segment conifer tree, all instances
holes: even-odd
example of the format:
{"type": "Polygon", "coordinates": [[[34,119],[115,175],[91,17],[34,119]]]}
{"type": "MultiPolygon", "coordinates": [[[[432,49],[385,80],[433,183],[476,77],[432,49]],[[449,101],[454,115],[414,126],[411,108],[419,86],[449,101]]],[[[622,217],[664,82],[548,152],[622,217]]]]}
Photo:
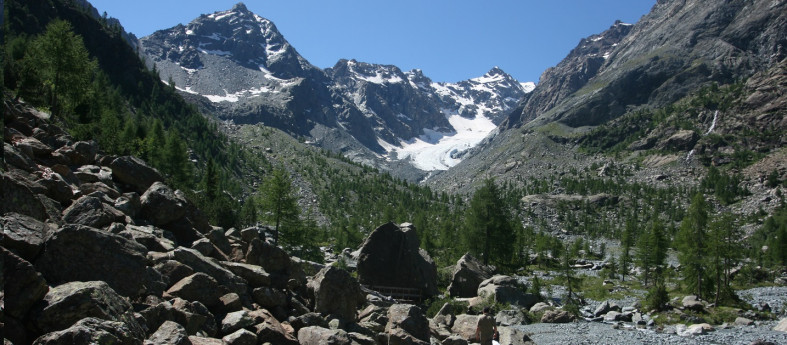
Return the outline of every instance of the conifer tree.
{"type": "Polygon", "coordinates": [[[707,255],[707,245],[708,206],[702,193],[698,192],[693,197],[691,203],[676,235],[676,247],[678,250],[678,258],[683,268],[683,281],[686,285],[688,291],[702,298],[709,287],[705,266],[707,255]]]}
{"type": "Polygon", "coordinates": [[[484,264],[495,264],[503,266],[509,265],[514,254],[515,234],[511,224],[509,211],[503,199],[500,189],[495,183],[493,179],[486,179],[483,186],[477,190],[470,201],[466,222],[465,243],[471,253],[482,256],[484,264]]]}
{"type": "MultiPolygon", "coordinates": [[[[274,243],[278,245],[280,230],[293,231],[297,231],[297,224],[300,212],[297,203],[297,198],[291,181],[286,172],[283,168],[275,168],[266,179],[261,187],[260,194],[261,207],[266,218],[274,223],[274,243]]],[[[289,234],[284,237],[294,238],[296,234],[289,234]]]]}

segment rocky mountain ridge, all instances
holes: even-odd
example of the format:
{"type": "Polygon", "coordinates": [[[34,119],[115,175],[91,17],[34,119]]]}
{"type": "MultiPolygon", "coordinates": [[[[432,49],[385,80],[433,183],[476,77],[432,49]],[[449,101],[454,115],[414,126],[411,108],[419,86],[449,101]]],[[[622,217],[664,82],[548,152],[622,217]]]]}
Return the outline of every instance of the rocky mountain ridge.
{"type": "MultiPolygon", "coordinates": [[[[441,188],[455,189],[476,184],[485,176],[496,176],[504,180],[562,172],[572,168],[581,169],[596,164],[604,165],[611,158],[579,150],[579,144],[584,136],[595,127],[640,110],[674,109],[678,103],[693,98],[704,86],[733,84],[774,68],[784,61],[787,27],[786,4],[766,1],[659,1],[647,15],[633,25],[617,23],[603,33],[582,39],[574,50],[555,67],[545,71],[534,91],[527,95],[502,125],[502,132],[473,149],[473,154],[451,170],[434,176],[429,182],[441,188]],[[549,171],[541,170],[550,165],[549,171]]],[[[647,164],[638,180],[645,180],[659,172],[681,176],[696,170],[689,165],[668,164],[662,159],[645,159],[659,166],[647,164]]],[[[697,119],[688,113],[676,114],[673,121],[693,122],[695,138],[699,138],[710,128],[716,106],[694,109],[703,115],[697,119]]],[[[674,155],[685,158],[692,149],[700,149],[689,144],[674,155]]],[[[671,128],[657,140],[666,140],[680,128],[671,128]]],[[[755,149],[743,138],[734,145],[755,149]]],[[[772,141],[766,151],[778,148],[778,141],[772,141]]],[[[719,116],[720,123],[731,120],[734,116],[719,116]]],[[[730,129],[722,135],[739,136],[735,130],[730,129]]],[[[634,149],[633,161],[641,160],[634,149]]]]}
{"type": "Polygon", "coordinates": [[[414,154],[466,131],[469,125],[455,124],[448,119],[452,116],[484,122],[483,133],[478,133],[471,139],[461,139],[462,147],[439,148],[437,153],[427,153],[430,159],[435,155],[454,156],[437,165],[415,164],[422,170],[446,169],[460,160],[462,151],[473,146],[494,128],[530,89],[533,84],[522,84],[496,67],[484,76],[457,83],[434,83],[419,70],[403,72],[398,67],[341,60],[333,67],[323,71],[309,63],[284,38],[272,22],[253,13],[241,3],[229,10],[201,16],[190,23],[159,31],[140,40],[140,51],[151,65],[155,65],[163,80],[170,81],[189,98],[220,119],[240,124],[261,123],[283,129],[297,136],[305,136],[318,145],[372,165],[390,168],[395,162],[412,160],[414,154]],[[405,149],[418,141],[415,149],[405,149]]]}

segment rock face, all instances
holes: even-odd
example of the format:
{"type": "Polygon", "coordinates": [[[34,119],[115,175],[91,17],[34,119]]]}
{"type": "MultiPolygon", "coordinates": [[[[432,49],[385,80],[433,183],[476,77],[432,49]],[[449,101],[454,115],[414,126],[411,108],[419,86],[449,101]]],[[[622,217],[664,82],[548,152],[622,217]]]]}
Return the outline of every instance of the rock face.
{"type": "Polygon", "coordinates": [[[408,224],[398,225],[389,223],[379,227],[373,231],[361,246],[358,258],[358,275],[361,284],[373,286],[401,287],[418,289],[423,296],[432,296],[437,293],[436,270],[434,263],[427,253],[419,248],[419,240],[415,228],[408,224]]]}
{"type": "Polygon", "coordinates": [[[315,311],[322,313],[335,315],[345,320],[355,320],[357,308],[359,301],[363,299],[360,286],[356,280],[346,271],[332,266],[328,266],[319,272],[308,285],[309,290],[313,293],[314,297],[315,311]]]}
{"type": "Polygon", "coordinates": [[[485,280],[492,277],[494,271],[494,267],[486,266],[480,261],[468,253],[461,257],[454,268],[450,284],[448,287],[449,294],[453,297],[473,297],[477,295],[478,286],[485,280]]]}

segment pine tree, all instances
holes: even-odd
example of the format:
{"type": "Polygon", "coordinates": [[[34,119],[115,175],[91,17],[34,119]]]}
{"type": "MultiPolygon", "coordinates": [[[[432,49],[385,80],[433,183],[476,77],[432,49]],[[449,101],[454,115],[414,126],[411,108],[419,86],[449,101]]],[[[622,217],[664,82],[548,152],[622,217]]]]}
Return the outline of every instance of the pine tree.
{"type": "Polygon", "coordinates": [[[648,287],[650,281],[651,273],[660,274],[663,264],[666,259],[667,247],[667,241],[664,233],[665,231],[663,227],[659,221],[654,221],[652,225],[640,236],[638,243],[637,260],[643,271],[644,286],[648,287]]]}
{"type": "Polygon", "coordinates": [[[730,285],[730,278],[732,269],[737,266],[741,257],[742,247],[739,242],[742,234],[737,225],[737,222],[731,214],[727,213],[722,215],[711,223],[709,227],[709,246],[708,250],[711,257],[716,289],[715,294],[715,302],[717,305],[724,300],[735,299],[736,297],[730,285]]]}
{"type": "Polygon", "coordinates": [[[693,197],[687,213],[683,219],[675,240],[678,251],[678,258],[683,268],[683,281],[686,285],[687,290],[701,298],[709,288],[706,276],[705,265],[707,257],[707,242],[708,206],[702,193],[698,192],[693,197]]]}

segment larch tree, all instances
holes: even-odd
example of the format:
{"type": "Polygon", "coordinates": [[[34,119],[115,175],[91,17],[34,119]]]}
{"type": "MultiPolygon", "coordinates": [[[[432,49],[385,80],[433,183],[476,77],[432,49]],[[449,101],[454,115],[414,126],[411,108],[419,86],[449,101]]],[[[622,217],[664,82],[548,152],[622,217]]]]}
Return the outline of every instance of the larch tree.
{"type": "Polygon", "coordinates": [[[680,227],[675,239],[678,252],[678,259],[682,266],[683,281],[686,285],[687,290],[701,298],[709,288],[705,265],[707,257],[708,238],[707,231],[709,217],[708,212],[708,205],[702,193],[698,192],[693,197],[690,205],[680,227]]]}
{"type": "MultiPolygon", "coordinates": [[[[275,168],[265,180],[261,187],[260,194],[261,209],[265,218],[274,223],[274,242],[277,246],[281,230],[290,231],[297,231],[297,224],[299,220],[300,212],[297,203],[297,197],[291,181],[286,171],[282,168],[275,168]]],[[[287,234],[283,237],[296,237],[295,234],[287,234]]]]}
{"type": "Polygon", "coordinates": [[[484,264],[509,265],[514,254],[514,245],[516,241],[516,234],[512,225],[510,213],[502,196],[500,189],[495,183],[493,179],[486,179],[483,186],[477,190],[471,199],[466,218],[465,245],[473,254],[481,256],[484,264]]]}

